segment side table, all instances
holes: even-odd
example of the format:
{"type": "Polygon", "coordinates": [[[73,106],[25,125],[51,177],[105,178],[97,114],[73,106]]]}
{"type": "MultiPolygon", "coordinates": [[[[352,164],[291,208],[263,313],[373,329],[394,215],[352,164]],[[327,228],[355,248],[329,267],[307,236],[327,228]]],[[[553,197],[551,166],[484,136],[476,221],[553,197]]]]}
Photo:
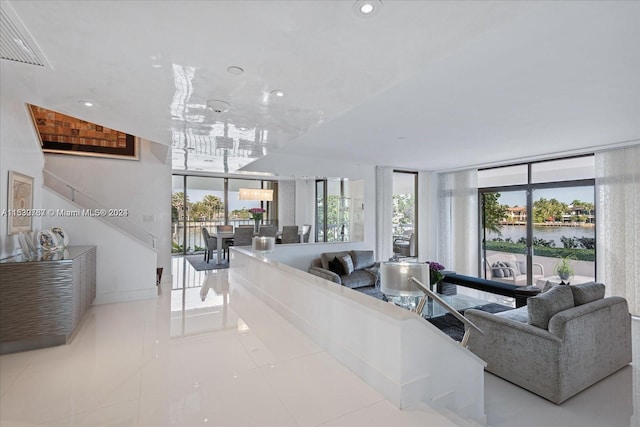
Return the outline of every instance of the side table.
{"type": "Polygon", "coordinates": [[[527,305],[527,299],[540,293],[541,289],[535,286],[522,286],[524,287],[519,287],[515,289],[515,293],[516,307],[517,308],[527,305]]]}

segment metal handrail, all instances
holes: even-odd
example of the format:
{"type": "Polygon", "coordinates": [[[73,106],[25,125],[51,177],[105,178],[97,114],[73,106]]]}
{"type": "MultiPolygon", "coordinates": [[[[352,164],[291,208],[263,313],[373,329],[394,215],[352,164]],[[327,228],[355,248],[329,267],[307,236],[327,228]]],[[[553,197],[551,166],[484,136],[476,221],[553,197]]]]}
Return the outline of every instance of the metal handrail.
{"type": "Polygon", "coordinates": [[[45,169],[43,171],[44,185],[61,196],[66,198],[76,205],[82,208],[93,216],[117,228],[126,234],[155,250],[156,248],[156,236],[141,227],[123,216],[108,216],[110,209],[86,194],[71,185],[61,178],[49,171],[45,169]]]}
{"type": "Polygon", "coordinates": [[[472,322],[466,318],[441,298],[428,287],[413,276],[409,276],[408,280],[413,282],[419,289],[425,293],[413,311],[421,315],[425,305],[429,297],[433,298],[436,302],[442,306],[451,314],[459,320],[465,325],[471,327],[466,329],[460,344],[466,348],[471,329],[472,328],[478,331],[479,333],[484,334],[484,332],[472,322]]]}

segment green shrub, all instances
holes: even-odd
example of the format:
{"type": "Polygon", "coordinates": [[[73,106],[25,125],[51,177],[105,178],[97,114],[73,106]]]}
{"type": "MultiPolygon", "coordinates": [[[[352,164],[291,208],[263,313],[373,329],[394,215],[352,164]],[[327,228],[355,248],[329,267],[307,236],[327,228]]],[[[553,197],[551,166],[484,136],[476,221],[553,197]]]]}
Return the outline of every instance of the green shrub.
{"type": "MultiPolygon", "coordinates": [[[[595,261],[595,249],[571,249],[552,247],[538,246],[534,246],[534,255],[539,256],[558,258],[571,257],[574,259],[584,261],[595,261]]],[[[494,251],[522,254],[526,254],[526,246],[520,243],[500,242],[488,241],[490,242],[486,242],[486,249],[494,251]]]]}

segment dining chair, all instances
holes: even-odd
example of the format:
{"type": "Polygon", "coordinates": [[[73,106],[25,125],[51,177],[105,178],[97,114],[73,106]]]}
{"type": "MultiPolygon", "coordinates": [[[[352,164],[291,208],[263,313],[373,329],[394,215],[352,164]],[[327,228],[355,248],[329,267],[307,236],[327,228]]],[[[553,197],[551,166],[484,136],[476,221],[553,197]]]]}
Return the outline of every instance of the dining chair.
{"type": "Polygon", "coordinates": [[[292,226],[283,226],[281,241],[282,244],[295,243],[300,243],[300,237],[298,233],[299,227],[296,225],[292,226]]]}
{"type": "MultiPolygon", "coordinates": [[[[223,252],[223,258],[227,258],[228,259],[229,250],[229,246],[231,246],[233,241],[233,237],[229,237],[227,238],[223,238],[222,246],[223,252]]],[[[216,228],[217,232],[225,232],[229,233],[233,232],[233,225],[217,225],[216,228]]]]}
{"type": "Polygon", "coordinates": [[[206,227],[202,227],[201,231],[205,245],[205,250],[204,259],[208,264],[214,250],[217,250],[217,238],[210,236],[210,235],[206,227]]]}
{"type": "Polygon", "coordinates": [[[251,246],[252,242],[253,234],[253,227],[240,227],[235,227],[233,242],[229,245],[238,246],[251,246]]]}
{"type": "Polygon", "coordinates": [[[302,231],[303,239],[302,239],[304,243],[308,243],[310,238],[310,234],[312,226],[309,224],[304,224],[302,227],[302,231]]]}
{"type": "Polygon", "coordinates": [[[258,235],[262,237],[276,237],[277,233],[277,229],[276,226],[263,224],[264,225],[260,225],[258,235]]]}

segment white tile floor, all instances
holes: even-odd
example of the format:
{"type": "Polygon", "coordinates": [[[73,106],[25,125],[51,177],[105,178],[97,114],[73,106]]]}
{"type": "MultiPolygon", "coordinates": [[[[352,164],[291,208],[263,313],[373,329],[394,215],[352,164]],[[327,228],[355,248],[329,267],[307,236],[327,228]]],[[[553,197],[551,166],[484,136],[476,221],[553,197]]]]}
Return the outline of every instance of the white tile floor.
{"type": "MultiPolygon", "coordinates": [[[[174,284],[162,284],[159,299],[91,307],[74,341],[65,346],[0,356],[0,426],[89,426],[106,425],[129,426],[186,426],[205,425],[228,426],[450,426],[454,424],[437,412],[425,407],[401,411],[259,301],[249,298],[234,302],[228,300],[227,270],[196,272],[180,258],[174,258],[174,284]]],[[[485,374],[485,401],[489,425],[494,427],[513,426],[597,426],[608,427],[640,425],[634,408],[640,408],[638,389],[640,377],[635,366],[629,366],[559,406],[553,404],[490,374],[485,374]]],[[[635,361],[640,340],[640,321],[633,320],[635,361]]]]}

